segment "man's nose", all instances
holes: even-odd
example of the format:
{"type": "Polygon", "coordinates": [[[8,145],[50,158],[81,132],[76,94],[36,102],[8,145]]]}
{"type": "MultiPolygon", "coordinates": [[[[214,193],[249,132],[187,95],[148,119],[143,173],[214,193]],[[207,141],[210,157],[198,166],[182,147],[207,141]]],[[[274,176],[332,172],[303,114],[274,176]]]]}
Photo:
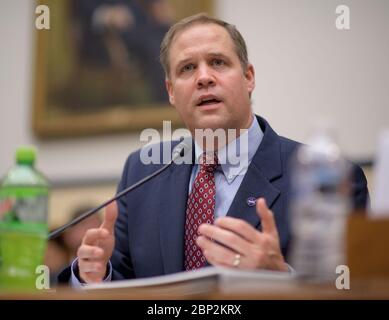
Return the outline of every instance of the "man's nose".
{"type": "Polygon", "coordinates": [[[199,66],[198,69],[197,86],[199,89],[202,88],[206,88],[215,84],[215,80],[211,70],[210,70],[208,66],[199,66]]]}

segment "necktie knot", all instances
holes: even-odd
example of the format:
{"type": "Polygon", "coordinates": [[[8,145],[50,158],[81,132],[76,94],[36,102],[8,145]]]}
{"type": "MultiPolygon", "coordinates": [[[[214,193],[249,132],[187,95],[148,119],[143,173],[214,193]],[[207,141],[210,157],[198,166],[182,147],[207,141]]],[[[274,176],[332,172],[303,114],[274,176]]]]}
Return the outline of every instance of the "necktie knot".
{"type": "Polygon", "coordinates": [[[216,153],[205,153],[205,152],[201,155],[200,160],[200,170],[203,170],[212,173],[214,172],[219,164],[218,159],[216,153]]]}

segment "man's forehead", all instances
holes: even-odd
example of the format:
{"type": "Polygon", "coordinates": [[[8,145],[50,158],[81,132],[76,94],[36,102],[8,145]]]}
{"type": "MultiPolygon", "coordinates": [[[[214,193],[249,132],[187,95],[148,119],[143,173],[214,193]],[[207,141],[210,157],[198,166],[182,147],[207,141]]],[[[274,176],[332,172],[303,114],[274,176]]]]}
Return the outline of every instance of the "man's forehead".
{"type": "Polygon", "coordinates": [[[229,34],[223,27],[216,24],[212,24],[197,24],[186,28],[176,35],[171,47],[171,51],[174,51],[174,55],[170,57],[175,59],[179,57],[182,58],[193,53],[204,52],[208,54],[221,55],[221,54],[228,55],[234,51],[234,44],[229,34]]]}
{"type": "Polygon", "coordinates": [[[177,42],[181,42],[184,40],[190,41],[200,37],[207,38],[205,37],[220,39],[224,39],[224,40],[228,39],[232,40],[229,34],[225,28],[215,23],[208,22],[206,23],[197,23],[190,25],[179,31],[177,33],[174,37],[172,43],[172,48],[177,42]]]}

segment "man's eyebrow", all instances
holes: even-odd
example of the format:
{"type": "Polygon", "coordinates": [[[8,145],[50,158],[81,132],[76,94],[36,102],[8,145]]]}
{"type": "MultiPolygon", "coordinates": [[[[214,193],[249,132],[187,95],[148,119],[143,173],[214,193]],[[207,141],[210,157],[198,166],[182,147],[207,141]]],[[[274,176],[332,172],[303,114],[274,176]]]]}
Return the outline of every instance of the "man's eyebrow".
{"type": "Polygon", "coordinates": [[[178,68],[192,60],[191,58],[185,58],[185,59],[178,61],[178,64],[177,62],[176,68],[178,68]]]}
{"type": "Polygon", "coordinates": [[[229,59],[228,56],[224,55],[226,54],[216,52],[214,53],[209,53],[208,55],[211,57],[216,58],[220,58],[229,59]]]}

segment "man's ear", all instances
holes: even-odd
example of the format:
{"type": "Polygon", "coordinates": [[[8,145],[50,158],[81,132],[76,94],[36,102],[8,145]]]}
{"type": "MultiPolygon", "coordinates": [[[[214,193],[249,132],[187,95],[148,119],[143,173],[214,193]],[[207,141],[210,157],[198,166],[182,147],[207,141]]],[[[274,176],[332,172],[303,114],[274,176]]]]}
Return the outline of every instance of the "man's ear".
{"type": "Polygon", "coordinates": [[[255,87],[255,72],[254,68],[252,64],[248,64],[247,67],[245,74],[245,78],[246,78],[248,92],[251,94],[253,91],[255,87]]]}
{"type": "Polygon", "coordinates": [[[173,90],[173,86],[171,80],[167,79],[165,79],[165,83],[166,89],[168,93],[169,97],[169,100],[170,104],[174,106],[175,104],[175,100],[173,90]]]}

